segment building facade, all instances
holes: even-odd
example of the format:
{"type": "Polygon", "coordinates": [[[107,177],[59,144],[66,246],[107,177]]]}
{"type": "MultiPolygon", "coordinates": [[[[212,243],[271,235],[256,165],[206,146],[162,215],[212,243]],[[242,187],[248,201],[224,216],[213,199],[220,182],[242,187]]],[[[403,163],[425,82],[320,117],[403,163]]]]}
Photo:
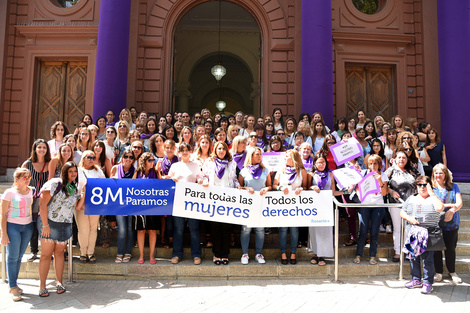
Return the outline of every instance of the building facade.
{"type": "Polygon", "coordinates": [[[224,113],[245,112],[260,116],[272,113],[273,108],[280,107],[285,116],[298,117],[300,113],[322,112],[331,129],[336,118],[354,116],[358,110],[364,110],[370,118],[378,114],[388,119],[397,114],[428,122],[441,131],[448,148],[449,166],[460,180],[470,179],[470,171],[461,155],[452,155],[463,141],[457,127],[465,122],[465,113],[469,111],[464,100],[469,92],[469,72],[466,58],[469,54],[469,4],[458,0],[385,0],[365,1],[343,0],[224,0],[218,1],[196,0],[9,0],[0,2],[0,40],[3,44],[0,54],[0,117],[3,122],[1,140],[0,175],[22,163],[28,156],[34,138],[49,137],[49,128],[55,120],[64,120],[72,131],[85,113],[91,113],[95,119],[109,108],[118,113],[125,106],[160,114],[176,110],[185,110],[193,113],[207,107],[215,114],[215,102],[222,98],[227,104],[224,113]],[[209,69],[220,62],[228,71],[218,84],[209,69]],[[359,5],[374,4],[368,11],[359,5]]]}

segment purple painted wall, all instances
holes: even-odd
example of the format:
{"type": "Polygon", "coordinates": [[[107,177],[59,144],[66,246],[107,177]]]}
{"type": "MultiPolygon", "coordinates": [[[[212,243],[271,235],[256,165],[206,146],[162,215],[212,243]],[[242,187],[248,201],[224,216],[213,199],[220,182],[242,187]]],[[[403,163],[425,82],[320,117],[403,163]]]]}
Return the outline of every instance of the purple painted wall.
{"type": "Polygon", "coordinates": [[[333,76],[332,24],[331,5],[331,1],[319,0],[302,0],[301,5],[301,61],[302,65],[301,80],[301,112],[309,113],[320,112],[322,113],[326,124],[332,129],[334,122],[333,76]]]}
{"type": "Polygon", "coordinates": [[[438,0],[438,23],[440,90],[441,112],[441,136],[446,146],[448,165],[449,169],[453,172],[454,180],[470,182],[470,163],[468,159],[470,152],[469,139],[464,127],[468,124],[470,113],[470,64],[469,60],[470,52],[470,1],[458,0],[438,0]]]}
{"type": "Polygon", "coordinates": [[[110,109],[114,111],[117,118],[122,109],[126,107],[127,89],[128,58],[129,42],[131,0],[101,0],[100,9],[96,66],[93,109],[93,119],[95,120],[100,116],[105,116],[106,111],[110,109]]]}

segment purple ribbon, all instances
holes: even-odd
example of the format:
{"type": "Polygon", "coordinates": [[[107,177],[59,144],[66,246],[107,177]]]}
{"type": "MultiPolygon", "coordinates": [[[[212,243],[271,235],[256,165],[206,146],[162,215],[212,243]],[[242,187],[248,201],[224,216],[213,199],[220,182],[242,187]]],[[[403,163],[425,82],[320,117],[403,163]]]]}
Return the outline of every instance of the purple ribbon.
{"type": "Polygon", "coordinates": [[[247,153],[248,152],[244,151],[241,153],[234,153],[233,155],[233,159],[236,163],[239,170],[243,169],[247,153]]]}
{"type": "Polygon", "coordinates": [[[314,176],[316,183],[320,190],[324,190],[323,189],[327,183],[328,179],[329,172],[328,171],[318,172],[320,171],[315,171],[314,176]]]}
{"type": "Polygon", "coordinates": [[[269,134],[266,134],[265,136],[268,141],[270,140],[273,135],[269,134]]]}
{"type": "Polygon", "coordinates": [[[218,178],[221,180],[224,175],[226,168],[229,162],[228,159],[222,159],[222,160],[217,157],[215,159],[215,171],[218,178]]]}
{"type": "Polygon", "coordinates": [[[297,176],[298,175],[296,169],[295,171],[295,167],[290,167],[290,166],[285,168],[285,174],[288,175],[288,180],[290,185],[296,180],[297,176]]]}
{"type": "Polygon", "coordinates": [[[257,164],[253,165],[249,165],[248,168],[249,171],[252,176],[255,180],[258,180],[260,177],[263,171],[263,168],[259,165],[261,164],[257,164]]]}
{"type": "Polygon", "coordinates": [[[313,166],[313,159],[310,155],[309,158],[306,160],[303,159],[303,164],[307,172],[311,171],[311,170],[313,166]]]}
{"type": "Polygon", "coordinates": [[[167,157],[167,156],[164,157],[162,163],[162,171],[164,175],[168,175],[169,170],[172,164],[178,162],[178,158],[175,154],[170,162],[167,157]]]}
{"type": "Polygon", "coordinates": [[[134,166],[132,164],[131,166],[127,172],[124,172],[122,163],[118,165],[118,178],[132,178],[134,174],[135,170],[134,166]]]}

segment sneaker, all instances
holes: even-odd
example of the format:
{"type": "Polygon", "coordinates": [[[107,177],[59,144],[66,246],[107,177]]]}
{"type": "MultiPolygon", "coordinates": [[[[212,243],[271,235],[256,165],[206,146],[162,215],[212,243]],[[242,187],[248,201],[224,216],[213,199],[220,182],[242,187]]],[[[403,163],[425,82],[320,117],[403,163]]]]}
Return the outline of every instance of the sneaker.
{"type": "Polygon", "coordinates": [[[431,293],[431,292],[433,289],[432,284],[423,283],[422,286],[421,293],[423,294],[427,294],[431,293]]]}
{"type": "Polygon", "coordinates": [[[405,285],[405,287],[411,289],[411,288],[415,288],[423,286],[423,285],[420,280],[412,280],[408,282],[405,285]]]}
{"type": "Polygon", "coordinates": [[[247,265],[249,261],[249,257],[248,254],[243,254],[241,258],[241,264],[247,265]]]}
{"type": "Polygon", "coordinates": [[[259,264],[265,264],[266,262],[263,255],[261,254],[256,254],[255,258],[259,264]]]}
{"type": "Polygon", "coordinates": [[[36,253],[32,253],[28,259],[27,258],[27,262],[33,262],[35,260],[39,259],[39,258],[36,253]]]}
{"type": "Polygon", "coordinates": [[[391,234],[392,233],[392,229],[391,225],[386,225],[385,229],[387,234],[391,234]]]}
{"type": "Polygon", "coordinates": [[[440,273],[436,273],[434,277],[434,281],[437,282],[441,282],[443,278],[443,275],[440,273]]]}
{"type": "Polygon", "coordinates": [[[386,232],[386,230],[383,225],[380,225],[379,228],[379,232],[382,233],[386,232]]]}

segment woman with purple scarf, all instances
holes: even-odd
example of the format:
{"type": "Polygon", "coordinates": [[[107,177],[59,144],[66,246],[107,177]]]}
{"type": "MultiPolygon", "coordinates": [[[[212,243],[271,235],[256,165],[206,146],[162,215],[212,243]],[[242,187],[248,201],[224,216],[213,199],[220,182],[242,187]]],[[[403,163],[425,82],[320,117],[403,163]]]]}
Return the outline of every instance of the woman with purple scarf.
{"type": "MultiPolygon", "coordinates": [[[[259,192],[259,196],[264,196],[266,192],[271,190],[271,178],[270,171],[262,163],[262,149],[258,147],[249,150],[243,169],[242,169],[238,178],[240,185],[239,189],[246,189],[250,194],[254,194],[255,191],[259,192]]],[[[249,261],[248,251],[251,229],[253,229],[247,226],[242,226],[240,239],[242,248],[242,252],[241,263],[245,265],[249,261]]],[[[256,237],[256,251],[255,260],[260,264],[264,264],[265,260],[262,251],[265,235],[264,227],[255,227],[256,237]]]]}
{"type": "Polygon", "coordinates": [[[265,152],[267,151],[269,144],[269,143],[265,135],[265,129],[263,125],[259,124],[256,124],[254,128],[254,132],[256,133],[257,139],[256,146],[260,148],[265,152]]]}
{"type": "MultiPolygon", "coordinates": [[[[296,196],[303,190],[307,188],[307,173],[302,163],[302,160],[297,150],[287,150],[285,157],[285,165],[282,171],[277,172],[273,185],[273,190],[283,191],[286,196],[290,192],[295,192],[296,196]]],[[[281,254],[281,263],[285,265],[289,263],[286,255],[287,241],[287,227],[279,227],[279,235],[281,254]]],[[[298,227],[290,227],[291,242],[290,243],[291,249],[290,264],[296,264],[296,252],[299,232],[298,227]]]]}
{"type": "MultiPolygon", "coordinates": [[[[213,186],[219,186],[232,188],[236,188],[239,184],[236,173],[237,164],[233,160],[226,143],[222,142],[217,142],[214,147],[211,159],[210,159],[204,163],[204,178],[202,182],[204,187],[213,186]]],[[[228,256],[230,251],[230,239],[232,224],[213,222],[212,225],[213,245],[212,249],[214,254],[213,261],[216,265],[224,264],[225,265],[229,264],[228,256]]]]}
{"type": "Polygon", "coordinates": [[[178,157],[175,155],[176,145],[174,141],[170,139],[167,139],[164,143],[164,151],[165,155],[162,161],[157,162],[157,171],[161,172],[161,173],[162,178],[167,178],[166,176],[168,175],[170,168],[172,164],[178,162],[178,157]]]}
{"type": "MultiPolygon", "coordinates": [[[[145,233],[146,229],[148,231],[149,237],[150,256],[149,260],[150,264],[156,264],[155,255],[155,249],[157,238],[157,232],[159,224],[158,221],[159,220],[158,216],[150,215],[143,216],[139,215],[135,216],[134,225],[136,231],[137,229],[137,240],[139,251],[139,258],[137,262],[139,264],[144,264],[144,255],[145,233]]],[[[155,169],[155,159],[150,152],[146,152],[139,158],[137,171],[134,173],[133,178],[142,179],[154,179],[159,178],[155,169]]]]}
{"type": "MultiPolygon", "coordinates": [[[[134,242],[134,233],[132,225],[132,215],[116,215],[117,228],[118,232],[117,237],[117,255],[115,259],[115,263],[128,263],[132,257],[131,253],[134,242]]],[[[134,155],[130,147],[124,149],[121,159],[123,161],[118,165],[113,166],[111,170],[111,178],[125,179],[132,178],[135,172],[135,169],[133,165],[134,159],[134,155]]]]}
{"type": "MultiPolygon", "coordinates": [[[[327,265],[323,257],[334,257],[333,240],[333,226],[327,226],[325,227],[309,227],[309,237],[308,250],[313,252],[314,254],[311,260],[311,264],[317,264],[321,266],[327,265]]],[[[334,178],[332,173],[328,168],[328,161],[321,155],[317,155],[313,161],[314,165],[309,175],[312,182],[310,189],[319,192],[322,190],[332,190],[334,196],[342,195],[342,191],[336,191],[334,178]]]]}
{"type": "Polygon", "coordinates": [[[246,148],[247,144],[247,138],[243,136],[239,135],[234,138],[232,143],[232,147],[230,151],[234,162],[235,162],[237,166],[236,171],[237,177],[241,170],[243,169],[245,161],[247,154],[246,148]]]}

